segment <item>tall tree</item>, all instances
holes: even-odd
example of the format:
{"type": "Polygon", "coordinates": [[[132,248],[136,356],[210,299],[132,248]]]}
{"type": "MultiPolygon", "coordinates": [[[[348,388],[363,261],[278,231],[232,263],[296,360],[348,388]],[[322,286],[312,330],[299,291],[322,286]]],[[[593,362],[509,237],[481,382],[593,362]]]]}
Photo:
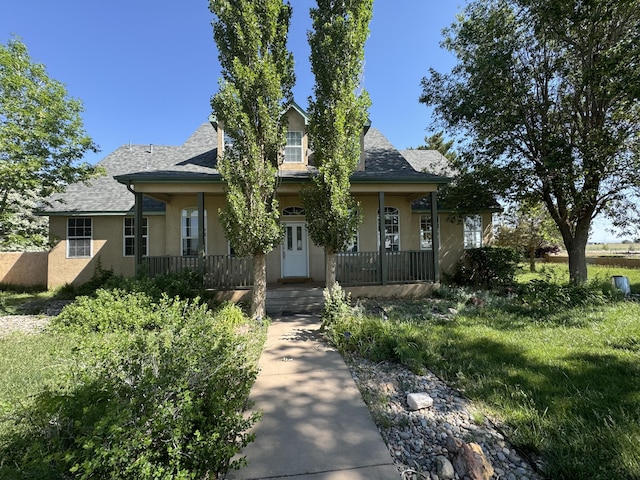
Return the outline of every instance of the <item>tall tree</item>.
{"type": "Polygon", "coordinates": [[[369,96],[361,85],[364,57],[364,46],[369,33],[369,24],[371,19],[373,0],[317,0],[317,8],[311,8],[312,30],[307,34],[311,50],[311,67],[315,76],[314,97],[309,99],[309,130],[317,171],[310,186],[302,190],[301,194],[306,211],[309,233],[314,243],[325,248],[325,271],[326,287],[332,290],[336,279],[336,253],[342,250],[355,236],[360,219],[357,203],[350,193],[350,177],[356,168],[361,157],[361,137],[367,118],[367,110],[370,104],[369,96]]]}
{"type": "Polygon", "coordinates": [[[46,222],[34,230],[35,223],[23,219],[29,217],[35,204],[52,194],[62,192],[71,183],[87,180],[101,171],[86,163],[78,163],[87,151],[97,151],[97,147],[84,130],[81,115],[83,109],[81,101],[69,97],[63,84],[49,77],[44,66],[33,62],[28,53],[27,47],[18,39],[12,39],[5,45],[0,45],[0,245],[6,248],[24,247],[41,245],[46,237],[46,222]]]}
{"type": "Polygon", "coordinates": [[[423,81],[422,102],[435,107],[435,113],[442,123],[468,139],[468,150],[461,160],[464,164],[461,173],[479,178],[497,193],[513,201],[531,199],[543,202],[557,226],[569,255],[569,268],[572,281],[584,281],[587,277],[585,249],[592,220],[600,213],[612,214],[620,223],[630,223],[629,213],[638,213],[628,194],[640,184],[639,144],[640,140],[640,0],[472,0],[454,25],[444,32],[443,46],[457,56],[457,64],[449,74],[431,71],[423,81]]]}
{"type": "Polygon", "coordinates": [[[561,243],[562,239],[555,223],[542,203],[532,204],[524,202],[514,206],[503,215],[501,224],[497,230],[494,243],[498,246],[509,247],[523,253],[529,260],[530,272],[536,272],[535,258],[538,251],[547,247],[554,247],[561,243]]]}
{"type": "Polygon", "coordinates": [[[252,307],[252,316],[261,317],[265,315],[266,283],[266,254],[281,242],[283,233],[279,220],[278,202],[276,198],[277,174],[286,142],[287,119],[286,112],[292,101],[292,88],[294,84],[293,58],[286,46],[292,7],[280,0],[210,0],[210,8],[216,17],[213,23],[214,36],[223,73],[219,92],[213,96],[211,103],[214,114],[222,124],[226,134],[233,140],[233,148],[226,148],[218,167],[227,184],[227,205],[219,214],[228,239],[239,256],[254,256],[254,281],[252,307]]]}
{"type": "Polygon", "coordinates": [[[454,143],[454,139],[444,140],[444,131],[440,131],[430,136],[425,137],[425,144],[416,148],[419,150],[436,150],[451,161],[457,160],[457,154],[453,148],[454,143]]]}

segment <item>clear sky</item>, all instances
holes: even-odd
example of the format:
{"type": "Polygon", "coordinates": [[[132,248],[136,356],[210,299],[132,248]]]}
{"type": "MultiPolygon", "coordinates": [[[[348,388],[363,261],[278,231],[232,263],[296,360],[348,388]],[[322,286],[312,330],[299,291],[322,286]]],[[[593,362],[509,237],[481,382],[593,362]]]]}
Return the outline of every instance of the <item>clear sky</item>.
{"type": "MultiPolygon", "coordinates": [[[[99,2],[90,0],[0,0],[0,42],[5,43],[15,34],[25,43],[33,60],[46,66],[49,75],[65,84],[70,95],[83,101],[85,129],[101,148],[101,154],[86,157],[92,164],[126,143],[179,145],[210,115],[210,98],[217,90],[220,73],[207,0],[115,0],[99,2]]],[[[401,149],[422,144],[431,120],[429,109],[418,102],[421,80],[431,66],[445,71],[452,67],[453,58],[439,47],[442,29],[452,23],[464,0],[375,0],[370,37],[366,45],[365,86],[373,100],[370,115],[372,124],[383,132],[397,148],[401,149]]],[[[288,44],[295,57],[297,82],[294,92],[297,103],[306,108],[313,84],[306,33],[310,27],[309,8],[315,5],[315,0],[291,0],[293,15],[288,44]]]]}

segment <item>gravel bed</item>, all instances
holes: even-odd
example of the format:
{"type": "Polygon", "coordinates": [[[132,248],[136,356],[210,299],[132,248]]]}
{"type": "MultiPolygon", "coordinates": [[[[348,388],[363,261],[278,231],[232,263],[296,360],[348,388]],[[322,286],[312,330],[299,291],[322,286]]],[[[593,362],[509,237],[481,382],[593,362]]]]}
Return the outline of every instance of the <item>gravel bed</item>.
{"type": "Polygon", "coordinates": [[[421,479],[440,480],[444,478],[461,479],[457,472],[452,477],[443,472],[441,462],[437,457],[446,457],[452,461],[452,453],[447,450],[447,437],[454,437],[466,443],[474,442],[480,445],[484,454],[494,469],[493,479],[524,480],[537,480],[542,478],[513,448],[501,433],[473,407],[472,403],[430,372],[420,376],[398,365],[386,362],[375,363],[359,358],[346,358],[352,375],[362,394],[401,474],[403,479],[421,479]],[[409,409],[406,399],[409,393],[427,393],[434,401],[432,407],[414,411],[409,409]]]}

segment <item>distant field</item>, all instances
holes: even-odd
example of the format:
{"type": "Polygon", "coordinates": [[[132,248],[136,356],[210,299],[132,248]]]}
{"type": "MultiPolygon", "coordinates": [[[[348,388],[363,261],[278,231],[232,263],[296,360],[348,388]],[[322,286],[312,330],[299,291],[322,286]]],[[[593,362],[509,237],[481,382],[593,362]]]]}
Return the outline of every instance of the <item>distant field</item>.
{"type": "MultiPolygon", "coordinates": [[[[586,250],[588,256],[620,256],[634,258],[640,258],[640,243],[634,243],[627,244],[617,243],[603,243],[601,244],[588,244],[586,250]]],[[[560,254],[567,254],[563,250],[560,254]]]]}

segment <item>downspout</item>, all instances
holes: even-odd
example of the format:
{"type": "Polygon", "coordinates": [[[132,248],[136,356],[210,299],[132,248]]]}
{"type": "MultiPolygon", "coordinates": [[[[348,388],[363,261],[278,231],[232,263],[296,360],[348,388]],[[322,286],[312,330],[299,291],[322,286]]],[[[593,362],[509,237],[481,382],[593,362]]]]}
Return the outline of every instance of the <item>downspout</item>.
{"type": "Polygon", "coordinates": [[[143,238],[142,233],[143,213],[142,204],[142,193],[137,192],[131,188],[131,182],[127,181],[126,187],[134,196],[134,252],[136,269],[136,273],[140,273],[143,264],[142,259],[143,258],[142,245],[143,238]]]}

